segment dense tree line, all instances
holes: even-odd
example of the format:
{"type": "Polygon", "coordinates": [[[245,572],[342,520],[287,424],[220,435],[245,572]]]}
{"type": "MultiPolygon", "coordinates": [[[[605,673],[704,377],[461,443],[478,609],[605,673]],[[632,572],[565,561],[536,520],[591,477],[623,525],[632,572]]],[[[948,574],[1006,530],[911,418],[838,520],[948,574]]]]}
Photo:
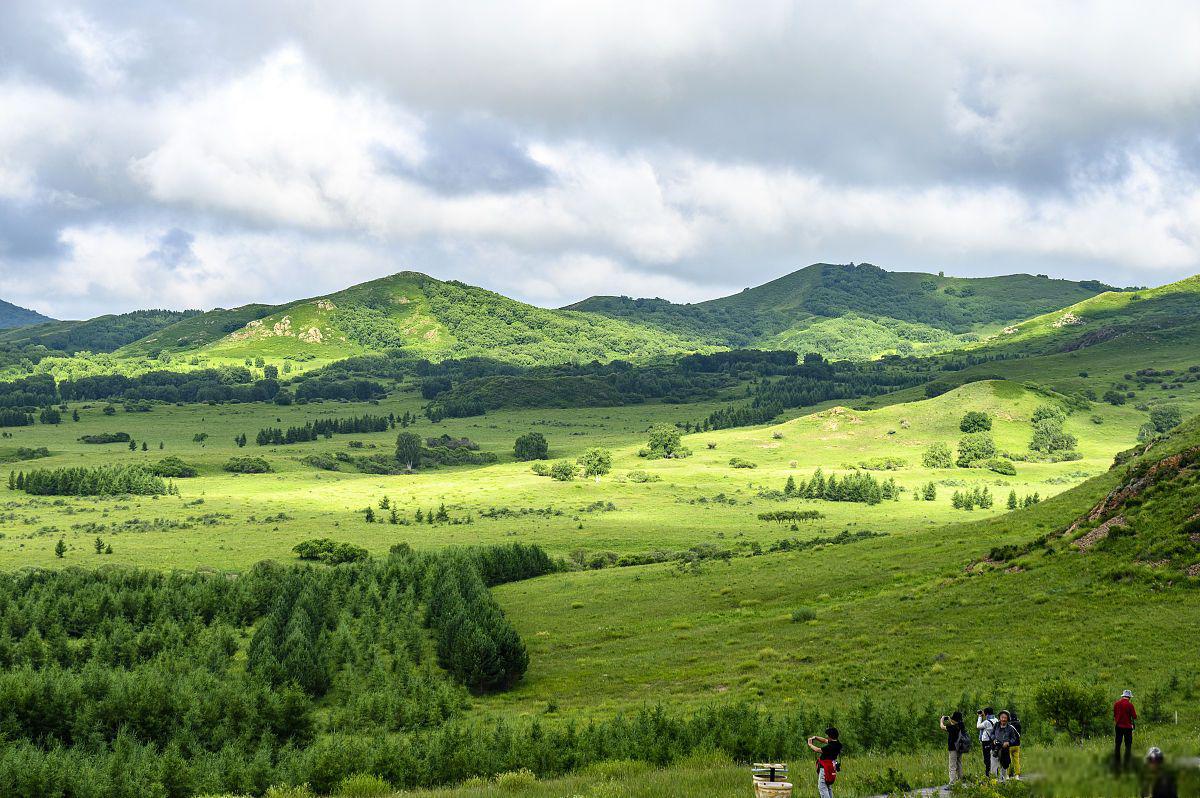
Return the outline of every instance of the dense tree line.
{"type": "Polygon", "coordinates": [[[36,374],[26,377],[0,383],[0,407],[8,408],[19,407],[41,407],[57,403],[59,399],[54,377],[44,374],[36,374]]]}
{"type": "Polygon", "coordinates": [[[15,408],[0,408],[0,427],[26,426],[30,426],[34,424],[34,416],[26,410],[15,408]]]}
{"type": "Polygon", "coordinates": [[[868,472],[854,471],[840,478],[835,473],[825,477],[822,469],[818,468],[809,480],[794,484],[791,478],[784,491],[785,495],[806,499],[819,499],[829,501],[877,504],[886,500],[894,500],[899,498],[900,490],[894,479],[880,480],[868,472]],[[791,487],[790,494],[787,486],[791,487]]]}
{"type": "Polygon", "coordinates": [[[387,431],[395,422],[387,417],[368,414],[341,418],[320,419],[308,422],[303,425],[290,427],[285,430],[273,427],[261,429],[256,436],[256,443],[261,446],[266,445],[282,445],[314,441],[320,438],[329,438],[335,434],[369,433],[387,431]]]}
{"type": "Polygon", "coordinates": [[[338,771],[352,762],[316,764],[330,753],[321,746],[341,729],[361,736],[390,735],[409,752],[404,761],[428,760],[422,783],[444,780],[451,751],[431,747],[463,732],[444,725],[459,715],[467,700],[463,685],[482,691],[500,689],[518,680],[528,662],[521,640],[491,597],[488,586],[547,573],[557,566],[539,548],[516,545],[423,554],[400,545],[385,559],[327,567],[262,564],[235,579],[220,574],[164,573],[129,569],[28,571],[0,574],[0,728],[7,739],[0,753],[0,781],[13,796],[185,796],[206,792],[262,793],[270,784],[311,782],[313,773],[338,771]],[[432,628],[446,671],[425,656],[423,624],[432,628]],[[327,698],[329,710],[317,714],[317,701],[327,698]],[[242,638],[254,630],[242,661],[242,638]]]}
{"type": "Polygon", "coordinates": [[[140,465],[116,465],[92,467],[74,467],[50,469],[35,469],[27,473],[23,471],[10,472],[9,489],[21,490],[32,495],[96,496],[134,494],[143,495],[166,495],[169,491],[169,485],[152,471],[140,465]]]}

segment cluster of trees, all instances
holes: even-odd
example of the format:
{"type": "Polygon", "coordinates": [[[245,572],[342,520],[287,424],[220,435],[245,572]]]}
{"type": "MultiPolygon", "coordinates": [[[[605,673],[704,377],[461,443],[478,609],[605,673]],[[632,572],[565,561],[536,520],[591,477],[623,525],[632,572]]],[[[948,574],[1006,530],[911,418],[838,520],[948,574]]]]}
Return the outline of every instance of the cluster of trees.
{"type": "Polygon", "coordinates": [[[1011,490],[1009,494],[1006,505],[1008,510],[1014,510],[1020,507],[1029,507],[1037,504],[1041,501],[1039,493],[1028,494],[1019,499],[1015,490],[1011,490]]]}
{"type": "Polygon", "coordinates": [[[117,465],[93,467],[75,467],[51,469],[35,469],[27,473],[23,471],[9,471],[9,490],[20,490],[33,495],[89,496],[101,496],[135,494],[140,495],[165,495],[169,492],[173,492],[173,488],[151,470],[139,465],[117,465]]]}
{"type": "Polygon", "coordinates": [[[60,402],[54,378],[46,374],[34,374],[26,377],[0,383],[0,407],[11,408],[45,407],[60,402]]]}
{"type": "Polygon", "coordinates": [[[805,510],[801,511],[791,510],[783,511],[771,511],[758,514],[758,520],[773,522],[781,524],[813,521],[823,518],[824,514],[818,511],[812,510],[805,510]]]}
{"type": "Polygon", "coordinates": [[[119,373],[96,375],[63,380],[58,383],[58,391],[63,401],[128,400],[144,400],[174,403],[179,402],[193,403],[260,402],[273,400],[281,390],[278,379],[271,377],[256,380],[250,370],[241,366],[223,366],[219,368],[181,372],[158,370],[135,376],[127,376],[119,373]]]}
{"type": "Polygon", "coordinates": [[[500,689],[518,680],[529,662],[519,637],[489,594],[488,586],[547,573],[556,565],[536,547],[509,546],[422,554],[399,546],[383,561],[362,560],[335,566],[262,564],[232,580],[223,575],[126,569],[25,571],[0,574],[0,727],[8,730],[0,756],[0,780],[8,796],[187,796],[205,793],[261,794],[270,784],[309,784],[331,792],[356,760],[337,753],[343,740],[393,740],[388,752],[408,774],[396,784],[438,784],[461,772],[459,737],[467,745],[462,725],[446,725],[466,707],[466,686],[481,691],[500,689]],[[449,668],[442,670],[425,652],[426,625],[433,634],[449,668]]]}
{"type": "Polygon", "coordinates": [[[380,432],[385,431],[395,426],[395,420],[386,416],[365,415],[340,418],[320,419],[308,422],[300,426],[292,426],[284,430],[280,428],[272,427],[261,429],[256,436],[256,445],[282,445],[315,441],[322,437],[329,438],[336,434],[346,434],[380,432]]]}
{"type": "Polygon", "coordinates": [[[26,426],[30,426],[34,424],[34,416],[29,412],[23,409],[6,407],[0,409],[0,427],[26,426]]]}
{"type": "Polygon", "coordinates": [[[223,466],[223,470],[233,473],[251,474],[268,473],[273,471],[268,461],[261,457],[253,456],[237,456],[229,459],[223,466]]]}
{"type": "Polygon", "coordinates": [[[86,444],[105,444],[122,442],[126,443],[131,441],[131,437],[128,433],[122,432],[114,433],[100,433],[84,435],[79,438],[79,441],[86,444]]]}
{"type": "Polygon", "coordinates": [[[855,471],[840,478],[835,473],[827,477],[819,467],[809,479],[798,483],[790,476],[783,491],[786,496],[807,499],[817,499],[829,501],[877,504],[883,501],[899,499],[901,489],[892,477],[881,481],[868,472],[855,471]]]}
{"type": "Polygon", "coordinates": [[[1167,433],[1182,423],[1182,413],[1178,407],[1171,405],[1156,405],[1149,410],[1149,421],[1139,429],[1138,440],[1143,442],[1167,433]]]}
{"type": "Polygon", "coordinates": [[[994,501],[990,489],[985,486],[977,486],[971,489],[960,491],[955,491],[952,497],[952,504],[955,509],[973,510],[977,507],[984,509],[992,508],[994,501]]]}

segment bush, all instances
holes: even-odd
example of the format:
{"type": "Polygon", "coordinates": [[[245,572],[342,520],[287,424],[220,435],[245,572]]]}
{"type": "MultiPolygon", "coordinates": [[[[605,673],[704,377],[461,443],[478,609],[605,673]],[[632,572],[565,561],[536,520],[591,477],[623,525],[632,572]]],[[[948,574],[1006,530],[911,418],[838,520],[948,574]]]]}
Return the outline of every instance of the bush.
{"type": "Polygon", "coordinates": [[[167,478],[188,478],[197,476],[198,470],[193,466],[183,461],[178,456],[167,456],[148,469],[157,476],[167,478]]]}
{"type": "Polygon", "coordinates": [[[677,426],[666,424],[660,424],[653,427],[649,433],[648,448],[639,452],[639,456],[654,458],[678,458],[690,456],[691,450],[681,444],[682,432],[677,426]]]}
{"type": "Polygon", "coordinates": [[[543,435],[538,432],[529,432],[517,438],[514,447],[514,454],[516,459],[520,461],[543,460],[548,458],[548,443],[543,435]]]}
{"type": "Polygon", "coordinates": [[[984,467],[994,472],[1004,475],[1015,476],[1017,472],[1013,463],[1007,460],[998,458],[988,459],[984,464],[984,467]]]}
{"type": "Polygon", "coordinates": [[[303,462],[315,468],[323,470],[334,471],[338,471],[338,461],[332,456],[328,454],[321,453],[310,455],[304,458],[303,462]]]}
{"type": "Polygon", "coordinates": [[[550,468],[548,473],[550,477],[558,481],[572,481],[576,478],[577,472],[577,468],[575,464],[566,460],[561,460],[554,463],[550,468]]]}
{"type": "Polygon", "coordinates": [[[503,773],[496,776],[495,782],[497,787],[501,790],[512,791],[528,789],[537,784],[537,776],[529,769],[523,768],[519,770],[503,773]]]}
{"type": "Polygon", "coordinates": [[[1158,433],[1166,433],[1178,426],[1182,421],[1182,413],[1178,407],[1167,405],[1162,405],[1151,408],[1150,412],[1150,421],[1158,433]]]}
{"type": "Polygon", "coordinates": [[[956,463],[957,467],[966,468],[972,467],[977,463],[995,458],[997,454],[996,446],[990,434],[983,432],[966,434],[960,439],[958,447],[958,457],[956,463]]]}
{"type": "Polygon", "coordinates": [[[300,559],[318,561],[333,565],[342,563],[363,561],[369,559],[369,553],[366,549],[346,543],[337,542],[327,538],[305,540],[293,546],[293,551],[300,559]]]}
{"type": "Polygon", "coordinates": [[[992,430],[992,419],[990,415],[980,411],[969,411],[964,415],[960,421],[960,431],[967,433],[985,432],[992,430]]]}
{"type": "Polygon", "coordinates": [[[791,622],[796,623],[805,623],[810,622],[816,619],[817,613],[812,608],[806,607],[800,607],[793,610],[790,616],[791,622]]]}
{"type": "Polygon", "coordinates": [[[640,483],[656,482],[661,481],[661,477],[643,470],[631,470],[626,475],[626,479],[631,482],[640,483]]]}
{"type": "Polygon", "coordinates": [[[119,432],[115,433],[102,433],[82,436],[78,439],[83,443],[90,444],[128,443],[131,439],[129,434],[124,432],[119,432]]]}
{"type": "Polygon", "coordinates": [[[952,452],[949,446],[942,442],[937,442],[929,446],[924,453],[922,459],[923,465],[927,468],[953,468],[953,457],[952,452]]]}
{"type": "Polygon", "coordinates": [[[232,457],[223,467],[226,472],[248,474],[268,473],[272,471],[270,464],[263,457],[251,456],[232,457]]]}
{"type": "Polygon", "coordinates": [[[1055,730],[1069,734],[1073,739],[1080,739],[1099,733],[1107,728],[1107,705],[1103,690],[1096,686],[1086,686],[1063,679],[1041,686],[1035,696],[1035,703],[1039,713],[1055,730]]]}
{"type": "Polygon", "coordinates": [[[378,776],[370,774],[354,774],[342,780],[339,785],[336,794],[337,798],[381,798],[392,794],[393,790],[390,784],[378,776]]]}
{"type": "Polygon", "coordinates": [[[734,468],[752,469],[757,467],[756,463],[752,462],[740,457],[732,457],[729,461],[729,465],[734,468]]]}

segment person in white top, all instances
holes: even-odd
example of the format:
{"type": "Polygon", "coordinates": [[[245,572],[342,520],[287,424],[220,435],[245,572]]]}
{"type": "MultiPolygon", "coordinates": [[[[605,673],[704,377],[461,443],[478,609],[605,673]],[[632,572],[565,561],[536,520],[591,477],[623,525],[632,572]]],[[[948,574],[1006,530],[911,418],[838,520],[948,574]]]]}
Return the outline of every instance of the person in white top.
{"type": "Polygon", "coordinates": [[[993,736],[993,731],[997,722],[993,708],[989,706],[977,712],[977,727],[982,748],[985,777],[991,777],[993,770],[992,744],[993,736]]]}

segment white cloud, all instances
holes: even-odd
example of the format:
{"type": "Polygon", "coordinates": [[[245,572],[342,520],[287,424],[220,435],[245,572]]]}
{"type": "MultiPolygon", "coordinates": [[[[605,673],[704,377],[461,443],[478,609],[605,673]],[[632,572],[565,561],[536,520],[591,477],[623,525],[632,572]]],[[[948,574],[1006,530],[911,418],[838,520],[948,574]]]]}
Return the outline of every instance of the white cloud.
{"type": "Polygon", "coordinates": [[[1188,5],[980,6],[967,16],[942,4],[810,6],[779,2],[747,9],[734,3],[513,5],[393,3],[348,0],[344,14],[297,16],[289,3],[258,5],[234,26],[230,3],[148,5],[137,15],[88,0],[45,16],[60,59],[87,80],[73,84],[32,56],[0,74],[0,239],[33,216],[58,233],[59,252],[24,241],[24,256],[0,242],[0,287],[11,300],[75,314],[150,305],[221,304],[313,294],[407,267],[455,277],[552,305],[600,292],[701,299],[818,260],[872,260],[886,267],[947,268],[955,272],[1048,271],[1126,282],[1156,282],[1200,270],[1200,50],[1200,14],[1188,5]],[[150,254],[176,228],[190,240],[190,256],[170,263],[150,254]],[[55,297],[26,273],[49,273],[55,297]]]}

